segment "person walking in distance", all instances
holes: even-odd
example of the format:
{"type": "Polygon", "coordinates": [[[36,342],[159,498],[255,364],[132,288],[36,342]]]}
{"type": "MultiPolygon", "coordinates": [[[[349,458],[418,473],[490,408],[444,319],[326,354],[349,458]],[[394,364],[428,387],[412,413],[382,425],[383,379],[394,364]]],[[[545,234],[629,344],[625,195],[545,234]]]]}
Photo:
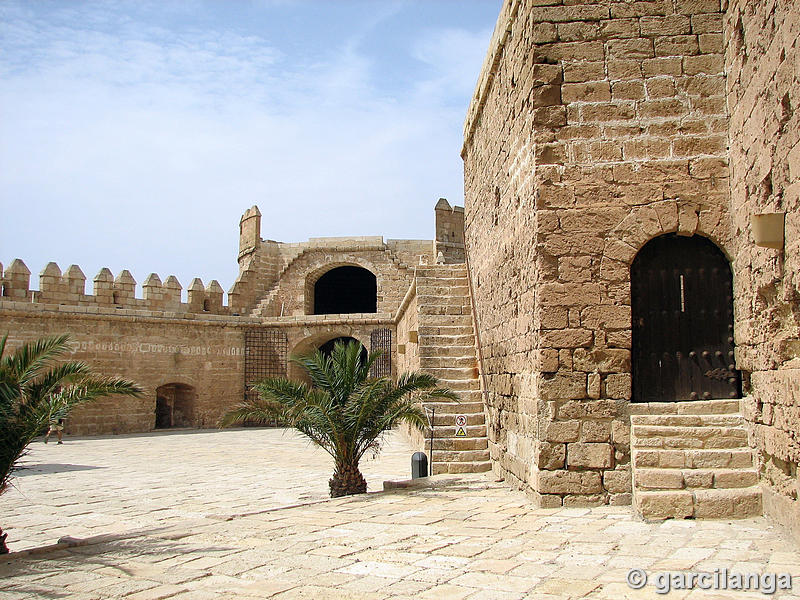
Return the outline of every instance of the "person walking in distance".
{"type": "Polygon", "coordinates": [[[64,419],[59,417],[59,419],[51,421],[48,431],[45,437],[44,443],[47,444],[49,439],[50,435],[54,433],[57,434],[58,444],[63,444],[64,419]]]}

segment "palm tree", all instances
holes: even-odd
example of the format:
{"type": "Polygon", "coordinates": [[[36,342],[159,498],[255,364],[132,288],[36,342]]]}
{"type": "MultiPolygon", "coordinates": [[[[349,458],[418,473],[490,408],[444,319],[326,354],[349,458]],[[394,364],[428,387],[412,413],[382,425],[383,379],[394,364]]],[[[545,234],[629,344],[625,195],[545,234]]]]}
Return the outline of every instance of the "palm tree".
{"type": "MultiPolygon", "coordinates": [[[[24,344],[6,357],[7,334],[0,342],[0,495],[7,490],[12,474],[18,467],[18,463],[28,445],[54,420],[66,417],[73,408],[82,403],[113,394],[135,396],[140,396],[142,391],[135,383],[115,377],[106,377],[95,375],[86,363],[75,361],[60,362],[59,358],[69,351],[69,337],[65,335],[47,338],[24,344]]],[[[9,552],[5,542],[6,535],[0,529],[0,554],[9,552]]]]}
{"type": "Polygon", "coordinates": [[[222,427],[247,421],[265,424],[277,419],[297,429],[334,458],[334,471],[329,483],[331,497],[335,497],[366,492],[367,483],[359,469],[359,461],[369,450],[379,450],[381,434],[403,421],[422,430],[427,424],[427,419],[417,403],[436,398],[457,400],[457,396],[450,390],[437,387],[437,379],[430,375],[416,372],[403,374],[395,385],[389,378],[369,378],[369,370],[381,352],[366,354],[360,341],[336,343],[329,357],[318,350],[309,355],[290,359],[306,370],[311,380],[311,386],[281,378],[266,379],[254,385],[261,397],[246,400],[225,415],[221,421],[222,427]]]}

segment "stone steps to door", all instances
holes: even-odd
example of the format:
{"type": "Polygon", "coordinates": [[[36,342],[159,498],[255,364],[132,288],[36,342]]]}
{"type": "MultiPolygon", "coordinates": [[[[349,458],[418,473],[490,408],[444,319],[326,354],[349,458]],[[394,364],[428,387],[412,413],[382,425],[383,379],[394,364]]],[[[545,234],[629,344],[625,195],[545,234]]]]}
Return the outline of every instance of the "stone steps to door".
{"type": "Polygon", "coordinates": [[[761,495],[753,453],[748,444],[748,437],[744,420],[738,411],[740,403],[737,399],[686,402],[639,404],[631,404],[631,444],[633,499],[636,510],[646,519],[685,518],[739,518],[761,514],[761,495]]]}

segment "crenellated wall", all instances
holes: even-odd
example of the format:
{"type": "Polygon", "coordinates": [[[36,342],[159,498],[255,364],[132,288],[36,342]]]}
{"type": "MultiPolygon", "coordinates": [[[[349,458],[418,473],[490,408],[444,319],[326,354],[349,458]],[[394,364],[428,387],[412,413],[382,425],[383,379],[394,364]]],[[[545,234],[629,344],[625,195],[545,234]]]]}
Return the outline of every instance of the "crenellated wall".
{"type": "Polygon", "coordinates": [[[0,283],[2,290],[0,301],[7,300],[80,307],[107,307],[180,313],[189,312],[194,313],[227,314],[231,311],[223,304],[223,289],[215,279],[205,286],[200,278],[193,279],[187,291],[188,302],[184,303],[181,299],[182,286],[175,276],[171,275],[163,283],[157,274],[151,273],[142,284],[143,298],[135,297],[136,281],[128,270],[123,270],[115,277],[108,268],[102,268],[93,279],[93,294],[86,294],[86,277],[78,265],[70,265],[63,274],[57,263],[51,261],[39,274],[39,290],[30,290],[30,271],[21,259],[15,259],[3,273],[0,267],[0,283]]]}
{"type": "MultiPolygon", "coordinates": [[[[195,277],[186,288],[186,302],[182,302],[182,285],[173,275],[164,280],[152,273],[142,283],[142,298],[136,298],[136,282],[127,269],[115,276],[105,267],[93,279],[93,293],[86,294],[86,276],[76,264],[62,272],[57,263],[49,263],[40,273],[38,290],[31,288],[31,272],[19,258],[5,268],[0,263],[0,335],[9,333],[9,349],[47,334],[70,333],[74,349],[69,358],[86,360],[101,373],[134,379],[146,390],[142,399],[110,398],[83,408],[70,416],[66,429],[73,434],[99,434],[150,431],[156,426],[157,398],[168,399],[170,383],[191,387],[192,407],[180,424],[214,428],[220,415],[243,397],[246,380],[264,376],[266,370],[285,363],[290,354],[308,352],[336,337],[355,337],[369,348],[381,346],[389,353],[387,374],[396,375],[396,312],[414,277],[413,264],[434,262],[433,240],[385,240],[381,237],[314,238],[302,243],[287,244],[261,239],[261,212],[254,205],[240,219],[239,275],[225,302],[223,289],[216,280],[207,285],[195,277]],[[377,312],[368,314],[320,315],[307,314],[315,279],[329,269],[343,264],[364,266],[376,275],[378,284],[377,312]],[[265,362],[247,370],[247,355],[265,362]]],[[[287,375],[299,376],[288,368],[287,375]]]]}
{"type": "Polygon", "coordinates": [[[800,109],[800,4],[787,0],[752,2],[730,0],[725,20],[727,95],[730,119],[731,214],[733,218],[736,320],[737,365],[744,370],[750,385],[744,402],[745,414],[751,424],[752,442],[759,452],[766,513],[792,527],[800,538],[800,345],[800,109]],[[785,213],[785,242],[782,248],[758,247],[755,242],[751,219],[762,213],[785,213]]]}

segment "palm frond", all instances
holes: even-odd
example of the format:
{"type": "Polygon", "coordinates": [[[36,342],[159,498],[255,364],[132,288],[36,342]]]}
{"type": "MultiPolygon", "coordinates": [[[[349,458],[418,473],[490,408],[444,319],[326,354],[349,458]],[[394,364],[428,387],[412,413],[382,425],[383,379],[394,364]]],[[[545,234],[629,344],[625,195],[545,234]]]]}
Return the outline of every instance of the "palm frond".
{"type": "Polygon", "coordinates": [[[0,343],[0,495],[5,490],[20,458],[28,445],[53,419],[66,418],[71,410],[78,405],[104,396],[115,395],[140,396],[143,390],[135,383],[116,377],[95,376],[85,363],[74,361],[60,363],[56,361],[69,350],[69,336],[61,335],[24,344],[6,356],[7,336],[0,343]]]}

